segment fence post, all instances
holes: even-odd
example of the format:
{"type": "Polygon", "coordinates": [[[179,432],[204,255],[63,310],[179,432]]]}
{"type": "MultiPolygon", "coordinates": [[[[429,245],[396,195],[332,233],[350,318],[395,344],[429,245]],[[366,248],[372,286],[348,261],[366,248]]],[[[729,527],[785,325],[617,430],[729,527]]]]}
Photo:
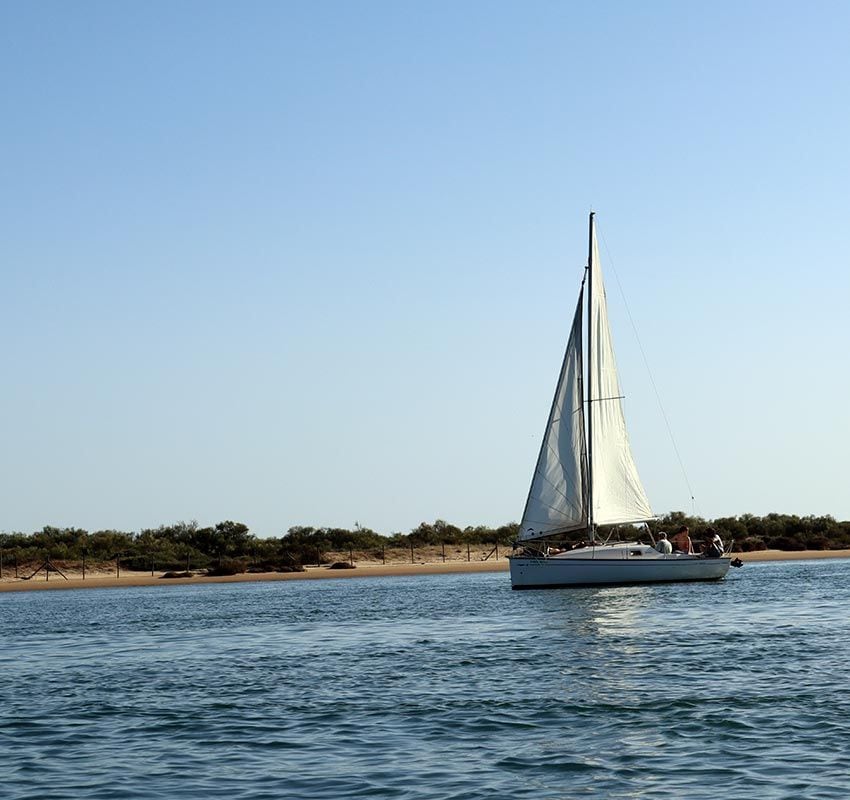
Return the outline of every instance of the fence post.
{"type": "Polygon", "coordinates": [[[152,554],[151,559],[151,577],[154,577],[155,563],[154,557],[152,554]]]}
{"type": "Polygon", "coordinates": [[[120,555],[116,555],[116,577],[120,579],[120,555]]]}
{"type": "Polygon", "coordinates": [[[385,556],[385,546],[386,545],[382,544],[382,562],[385,566],[386,563],[385,556]]]}
{"type": "Polygon", "coordinates": [[[354,562],[353,561],[353,549],[350,545],[349,552],[349,562],[353,567],[354,562]]]}
{"type": "Polygon", "coordinates": [[[471,555],[470,544],[468,541],[467,546],[468,563],[469,562],[471,561],[471,555]]]}

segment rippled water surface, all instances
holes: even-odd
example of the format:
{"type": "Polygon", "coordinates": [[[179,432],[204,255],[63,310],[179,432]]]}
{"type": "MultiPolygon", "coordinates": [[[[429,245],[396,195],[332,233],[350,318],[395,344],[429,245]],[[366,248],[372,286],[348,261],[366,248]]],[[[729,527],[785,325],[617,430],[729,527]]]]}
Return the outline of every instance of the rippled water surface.
{"type": "Polygon", "coordinates": [[[0,796],[11,798],[465,798],[850,798],[850,589],[850,561],[749,564],[721,583],[512,592],[505,573],[0,594],[0,796]]]}

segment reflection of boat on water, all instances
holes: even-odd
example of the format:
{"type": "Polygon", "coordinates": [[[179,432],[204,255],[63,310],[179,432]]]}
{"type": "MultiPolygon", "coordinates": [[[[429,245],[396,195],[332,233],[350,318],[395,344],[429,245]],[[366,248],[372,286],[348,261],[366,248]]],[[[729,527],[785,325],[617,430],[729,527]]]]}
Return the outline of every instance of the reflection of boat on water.
{"type": "Polygon", "coordinates": [[[599,529],[648,522],[654,518],[633,458],[626,431],[596,239],[594,217],[591,212],[588,262],[555,394],[518,535],[518,547],[510,561],[512,588],[536,588],[570,585],[644,583],[675,581],[715,580],[725,577],[730,565],[729,555],[713,558],[687,553],[662,553],[638,541],[599,541],[599,529]],[[590,543],[560,552],[546,545],[567,536],[585,533],[590,543]],[[588,287],[587,344],[583,343],[583,313],[585,281],[588,287]],[[584,373],[585,353],[588,361],[586,380],[584,373]]]}

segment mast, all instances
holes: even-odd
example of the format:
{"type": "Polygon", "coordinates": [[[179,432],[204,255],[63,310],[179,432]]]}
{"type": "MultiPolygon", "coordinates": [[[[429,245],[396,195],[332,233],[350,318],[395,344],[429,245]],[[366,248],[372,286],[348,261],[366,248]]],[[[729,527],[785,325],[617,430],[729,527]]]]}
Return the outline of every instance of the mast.
{"type": "Polygon", "coordinates": [[[593,310],[593,257],[594,219],[595,213],[591,211],[589,215],[589,232],[588,265],[587,269],[588,281],[587,325],[588,329],[587,338],[587,387],[586,392],[587,414],[587,443],[588,477],[587,489],[588,503],[588,526],[591,542],[595,542],[595,534],[593,510],[593,444],[592,425],[593,417],[592,392],[593,382],[592,378],[593,360],[592,316],[593,310]]]}

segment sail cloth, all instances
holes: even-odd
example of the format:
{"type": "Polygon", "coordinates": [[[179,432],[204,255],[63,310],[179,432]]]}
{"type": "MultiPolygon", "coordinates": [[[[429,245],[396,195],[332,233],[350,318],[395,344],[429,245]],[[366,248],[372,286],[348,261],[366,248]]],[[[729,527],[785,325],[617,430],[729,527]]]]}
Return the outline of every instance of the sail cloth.
{"type": "Polygon", "coordinates": [[[608,321],[607,304],[594,226],[592,233],[592,258],[591,317],[590,387],[592,422],[591,431],[593,522],[598,525],[645,521],[652,518],[653,514],[634,461],[626,430],[611,334],[608,321]]]}
{"type": "Polygon", "coordinates": [[[535,539],[587,526],[586,464],[582,382],[582,323],[583,289],[580,294],[553,402],[518,535],[519,540],[535,539]]]}

